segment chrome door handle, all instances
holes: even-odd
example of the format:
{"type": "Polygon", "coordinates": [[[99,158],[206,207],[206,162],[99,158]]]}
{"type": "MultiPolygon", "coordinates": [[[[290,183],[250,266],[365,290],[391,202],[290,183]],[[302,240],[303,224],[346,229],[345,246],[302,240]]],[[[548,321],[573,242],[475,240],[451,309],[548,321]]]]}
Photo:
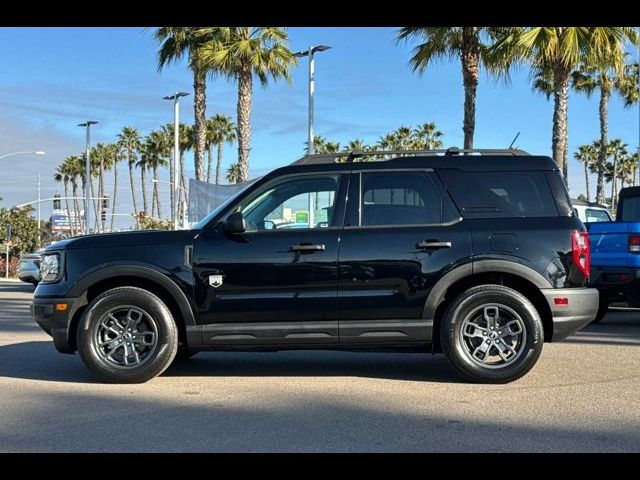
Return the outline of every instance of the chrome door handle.
{"type": "Polygon", "coordinates": [[[417,243],[415,248],[422,249],[431,249],[452,248],[452,242],[450,241],[425,240],[417,243]]]}
{"type": "Polygon", "coordinates": [[[290,250],[294,252],[309,252],[324,251],[326,247],[325,248],[325,244],[298,244],[290,247],[290,250]]]}

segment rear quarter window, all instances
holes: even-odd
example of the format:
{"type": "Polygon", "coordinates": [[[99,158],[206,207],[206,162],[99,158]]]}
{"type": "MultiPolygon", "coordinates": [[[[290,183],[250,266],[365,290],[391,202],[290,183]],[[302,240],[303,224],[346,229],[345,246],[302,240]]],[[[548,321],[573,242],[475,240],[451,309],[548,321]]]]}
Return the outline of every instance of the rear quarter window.
{"type": "Polygon", "coordinates": [[[640,222],[640,196],[636,197],[630,197],[624,198],[623,202],[622,211],[622,216],[621,221],[626,222],[640,222]]]}
{"type": "Polygon", "coordinates": [[[558,210],[544,171],[496,171],[468,172],[452,169],[442,169],[437,172],[462,214],[466,218],[511,218],[534,217],[558,217],[558,210]]]}

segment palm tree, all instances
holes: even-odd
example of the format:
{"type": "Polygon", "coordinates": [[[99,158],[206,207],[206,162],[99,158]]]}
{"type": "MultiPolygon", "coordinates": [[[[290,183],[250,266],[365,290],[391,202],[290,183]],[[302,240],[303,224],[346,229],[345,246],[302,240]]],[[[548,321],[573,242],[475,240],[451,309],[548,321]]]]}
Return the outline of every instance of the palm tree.
{"type": "Polygon", "coordinates": [[[410,150],[413,139],[413,132],[411,128],[406,126],[401,126],[397,129],[391,133],[394,139],[395,148],[401,150],[410,150]]]}
{"type": "Polygon", "coordinates": [[[441,138],[443,137],[443,133],[439,130],[434,122],[431,122],[420,125],[412,131],[413,137],[412,145],[413,149],[424,150],[429,150],[442,148],[443,144],[441,138]]]}
{"type": "Polygon", "coordinates": [[[568,174],[567,150],[568,138],[567,130],[568,126],[567,114],[569,85],[572,72],[582,63],[600,67],[611,65],[612,60],[619,61],[623,56],[625,40],[635,43],[637,37],[633,27],[527,27],[513,30],[498,40],[490,50],[496,64],[502,64],[515,60],[532,64],[534,72],[544,72],[552,77],[554,103],[552,142],[553,157],[558,167],[562,169],[566,183],[568,174]]]}
{"type": "Polygon", "coordinates": [[[83,197],[85,190],[85,166],[82,162],[82,156],[72,156],[67,158],[70,180],[72,188],[72,192],[74,209],[76,222],[81,218],[80,213],[80,209],[78,200],[77,185],[78,176],[81,180],[82,184],[83,197]]]}
{"type": "Polygon", "coordinates": [[[161,206],[158,183],[158,168],[168,165],[167,157],[169,157],[171,147],[170,138],[165,131],[159,130],[152,132],[146,137],[142,155],[145,159],[145,166],[152,171],[154,180],[153,184],[152,209],[152,218],[157,212],[157,218],[161,218],[161,206]]]}
{"type": "Polygon", "coordinates": [[[118,135],[118,144],[122,151],[126,156],[128,164],[129,176],[133,208],[133,212],[136,217],[138,213],[136,195],[134,185],[133,170],[138,159],[138,154],[141,148],[141,139],[139,131],[132,127],[124,127],[118,135]]]}
{"type": "MultiPolygon", "coordinates": [[[[148,168],[147,162],[148,158],[146,154],[146,146],[141,144],[140,151],[141,155],[136,162],[136,167],[140,169],[141,175],[141,182],[143,202],[143,211],[145,212],[145,216],[149,214],[147,198],[146,187],[146,172],[148,168]]],[[[152,200],[152,211],[151,215],[153,218],[153,208],[154,210],[153,197],[152,200]]]]}
{"type": "Polygon", "coordinates": [[[207,120],[207,139],[209,147],[207,174],[206,181],[210,182],[213,151],[213,147],[217,145],[217,157],[215,183],[219,185],[221,178],[221,168],[224,142],[232,144],[236,137],[236,127],[229,116],[218,114],[207,120]]]}
{"type": "Polygon", "coordinates": [[[584,167],[585,179],[586,197],[587,201],[590,201],[589,176],[589,167],[593,165],[597,159],[597,152],[596,148],[592,145],[583,145],[578,147],[578,151],[574,152],[574,158],[579,161],[583,163],[584,167]]]}
{"type": "Polygon", "coordinates": [[[619,168],[618,177],[621,182],[621,189],[625,188],[625,184],[633,184],[635,187],[635,170],[637,166],[635,154],[627,154],[619,159],[619,168]]]}
{"type": "Polygon", "coordinates": [[[637,177],[638,171],[638,166],[640,163],[640,147],[637,152],[632,155],[631,156],[633,163],[633,165],[632,186],[637,186],[637,182],[638,176],[637,177]]]}
{"type": "Polygon", "coordinates": [[[290,69],[298,62],[288,47],[288,36],[284,28],[272,27],[220,27],[214,29],[213,39],[198,50],[198,59],[210,69],[222,72],[229,77],[235,79],[238,85],[237,122],[238,156],[242,180],[248,180],[251,131],[251,118],[253,75],[257,76],[263,86],[267,85],[269,76],[274,80],[281,78],[290,79],[290,69]]]}
{"type": "MultiPolygon", "coordinates": [[[[176,182],[179,187],[182,186],[179,190],[179,197],[178,201],[180,204],[176,206],[173,191],[170,195],[171,216],[174,217],[174,209],[177,208],[179,212],[182,211],[181,204],[187,200],[184,193],[186,188],[185,171],[185,164],[184,157],[186,152],[194,148],[195,140],[195,128],[186,124],[179,124],[179,138],[180,160],[180,168],[176,173],[179,177],[174,180],[173,173],[173,168],[170,166],[170,179],[170,183],[176,182]]],[[[165,136],[165,142],[167,142],[169,150],[172,148],[174,139],[174,124],[170,123],[162,126],[162,132],[165,136]]],[[[172,161],[170,157],[170,164],[172,166],[172,161]]]]}
{"type": "Polygon", "coordinates": [[[189,67],[192,71],[194,80],[194,96],[195,148],[194,163],[196,179],[204,181],[204,153],[206,146],[206,76],[216,70],[214,65],[202,62],[200,53],[204,45],[212,41],[218,29],[213,27],[206,28],[196,27],[160,27],[155,32],[154,36],[160,45],[157,56],[158,71],[167,65],[188,56],[189,67]]]}
{"type": "MultiPolygon", "coordinates": [[[[600,91],[599,109],[600,131],[600,149],[598,153],[601,165],[605,164],[607,155],[606,148],[608,144],[608,112],[609,100],[612,93],[616,93],[622,97],[627,108],[638,102],[638,63],[632,64],[625,64],[623,68],[616,71],[616,58],[611,65],[602,67],[594,66],[587,64],[582,64],[579,69],[572,73],[573,87],[576,91],[585,93],[589,98],[596,89],[600,91]]],[[[604,202],[604,191],[600,190],[596,194],[597,201],[604,202]]]]}
{"type": "Polygon", "coordinates": [[[611,209],[615,212],[617,199],[617,182],[619,178],[619,161],[623,158],[628,155],[626,148],[628,144],[624,144],[621,139],[613,139],[609,145],[611,149],[611,154],[613,158],[613,162],[611,174],[612,189],[611,190],[611,209]]]}
{"type": "Polygon", "coordinates": [[[422,74],[429,65],[437,59],[458,57],[461,63],[464,89],[464,117],[463,121],[464,143],[464,149],[472,149],[475,129],[475,106],[479,72],[481,64],[493,75],[506,75],[510,64],[509,57],[504,57],[507,61],[502,60],[498,64],[498,59],[491,54],[489,47],[499,38],[513,31],[513,28],[473,27],[403,27],[398,31],[397,41],[403,40],[416,39],[421,42],[413,49],[410,64],[413,70],[422,74]]]}
{"type": "Polygon", "coordinates": [[[110,227],[110,231],[113,231],[114,221],[115,217],[116,201],[117,190],[118,180],[118,163],[125,158],[120,148],[120,145],[116,143],[117,144],[109,144],[109,151],[111,159],[111,168],[113,168],[114,178],[113,194],[111,198],[111,212],[110,227]]]}
{"type": "Polygon", "coordinates": [[[226,177],[228,182],[233,183],[237,183],[242,182],[242,170],[240,164],[236,162],[230,165],[227,171],[226,177]]]}

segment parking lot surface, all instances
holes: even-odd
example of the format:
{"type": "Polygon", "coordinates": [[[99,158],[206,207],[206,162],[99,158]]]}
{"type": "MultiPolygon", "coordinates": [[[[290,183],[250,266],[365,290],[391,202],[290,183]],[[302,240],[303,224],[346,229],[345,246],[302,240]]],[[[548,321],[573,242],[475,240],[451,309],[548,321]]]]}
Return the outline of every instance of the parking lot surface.
{"type": "Polygon", "coordinates": [[[639,452],[640,444],[640,312],[613,312],[598,325],[590,326],[560,344],[545,344],[539,363],[524,378],[507,385],[488,386],[465,383],[455,375],[442,355],[313,351],[266,353],[201,353],[189,360],[173,364],[163,375],[143,385],[109,385],[96,382],[76,355],[57,354],[49,337],[31,320],[28,309],[34,287],[21,283],[0,281],[0,452],[162,452],[166,451],[331,452],[423,451],[432,452],[578,452],[639,452]]]}

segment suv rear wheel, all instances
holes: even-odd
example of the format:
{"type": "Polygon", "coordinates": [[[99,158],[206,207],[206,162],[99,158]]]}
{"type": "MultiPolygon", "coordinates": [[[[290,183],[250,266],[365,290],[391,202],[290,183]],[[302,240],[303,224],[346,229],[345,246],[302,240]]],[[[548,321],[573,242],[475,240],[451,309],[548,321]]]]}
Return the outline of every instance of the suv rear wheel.
{"type": "Polygon", "coordinates": [[[178,346],[178,335],[176,325],[168,308],[157,296],[146,290],[134,287],[120,287],[105,292],[94,299],[87,308],[78,327],[77,336],[78,351],[83,362],[101,380],[110,383],[143,383],[162,373],[170,364],[175,356],[178,346]]]}
{"type": "Polygon", "coordinates": [[[485,285],[471,288],[459,295],[446,310],[441,327],[441,343],[448,360],[456,371],[472,381],[482,383],[506,383],[520,378],[533,367],[540,355],[544,338],[542,322],[536,309],[528,299],[515,290],[499,285],[485,285]]]}

